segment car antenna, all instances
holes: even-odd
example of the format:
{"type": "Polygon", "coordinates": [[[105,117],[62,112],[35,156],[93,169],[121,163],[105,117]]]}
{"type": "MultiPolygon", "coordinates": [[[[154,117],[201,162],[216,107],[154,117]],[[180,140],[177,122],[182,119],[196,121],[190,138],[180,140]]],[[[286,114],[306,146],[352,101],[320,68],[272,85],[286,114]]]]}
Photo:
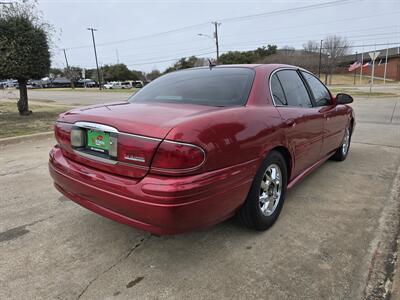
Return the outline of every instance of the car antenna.
{"type": "Polygon", "coordinates": [[[209,67],[211,71],[213,67],[217,65],[215,64],[209,59],[208,58],[209,66],[209,67]]]}

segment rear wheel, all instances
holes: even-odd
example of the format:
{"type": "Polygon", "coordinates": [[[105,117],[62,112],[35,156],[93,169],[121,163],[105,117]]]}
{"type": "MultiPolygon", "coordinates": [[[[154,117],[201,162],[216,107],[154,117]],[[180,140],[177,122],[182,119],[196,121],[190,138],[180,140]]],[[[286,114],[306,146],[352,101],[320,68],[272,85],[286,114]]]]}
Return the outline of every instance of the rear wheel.
{"type": "Polygon", "coordinates": [[[332,159],[337,161],[341,161],[345,160],[348,154],[350,146],[351,138],[351,130],[348,126],[345,130],[345,133],[342,142],[340,146],[332,157],[332,159]]]}
{"type": "Polygon", "coordinates": [[[277,151],[272,151],[265,159],[257,173],[253,181],[252,186],[244,204],[238,213],[238,218],[245,226],[259,231],[267,229],[273,225],[279,216],[282,208],[285,197],[287,181],[287,168],[284,157],[277,151]]]}

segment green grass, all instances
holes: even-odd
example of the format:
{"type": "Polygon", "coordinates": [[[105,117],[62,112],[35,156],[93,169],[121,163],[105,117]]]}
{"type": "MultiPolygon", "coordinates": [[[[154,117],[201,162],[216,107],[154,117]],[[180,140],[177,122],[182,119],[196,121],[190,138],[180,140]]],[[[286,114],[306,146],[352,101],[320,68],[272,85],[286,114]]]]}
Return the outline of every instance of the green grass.
{"type": "Polygon", "coordinates": [[[30,134],[44,132],[53,130],[54,122],[59,114],[72,108],[71,106],[55,105],[51,105],[44,103],[38,103],[30,102],[29,107],[34,113],[28,116],[20,116],[17,109],[16,102],[12,101],[0,101],[0,138],[3,138],[17,136],[30,134]]]}
{"type": "Polygon", "coordinates": [[[379,97],[386,97],[397,96],[397,94],[396,93],[386,92],[376,92],[372,91],[370,94],[369,91],[365,91],[349,88],[330,87],[329,89],[332,93],[333,94],[342,93],[346,93],[351,95],[352,96],[362,96],[366,97],[370,96],[379,97]]]}
{"type": "Polygon", "coordinates": [[[78,92],[89,92],[87,93],[93,92],[112,93],[127,93],[131,94],[136,93],[139,89],[140,88],[122,89],[104,89],[100,90],[97,88],[74,88],[76,89],[68,88],[46,88],[42,89],[35,89],[33,90],[44,91],[59,91],[78,92]]]}
{"type": "MultiPolygon", "coordinates": [[[[354,83],[354,74],[333,74],[332,77],[330,85],[353,85],[354,83]]],[[[371,79],[369,76],[362,76],[361,84],[360,82],[360,78],[359,73],[357,73],[355,82],[355,86],[360,85],[364,85],[368,84],[371,79]]],[[[384,83],[383,79],[374,78],[374,84],[382,84],[384,83]]],[[[325,75],[321,73],[321,78],[320,78],[324,83],[325,79],[325,75]]],[[[394,83],[394,81],[388,80],[385,82],[390,83],[394,83]]]]}

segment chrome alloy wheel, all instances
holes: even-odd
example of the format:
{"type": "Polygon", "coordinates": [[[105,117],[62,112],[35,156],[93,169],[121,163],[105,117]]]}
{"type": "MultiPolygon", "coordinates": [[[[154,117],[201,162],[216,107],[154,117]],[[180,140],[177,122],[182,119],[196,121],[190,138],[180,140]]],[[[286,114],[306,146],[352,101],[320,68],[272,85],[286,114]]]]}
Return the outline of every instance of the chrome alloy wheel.
{"type": "Polygon", "coordinates": [[[350,142],[350,132],[349,128],[346,128],[346,129],[342,144],[342,154],[345,155],[347,154],[349,148],[350,142]]]}
{"type": "Polygon", "coordinates": [[[263,176],[260,187],[259,203],[261,211],[263,215],[268,216],[272,215],[278,206],[281,197],[282,189],[282,174],[281,170],[279,166],[275,164],[271,164],[266,170],[263,176]]]}

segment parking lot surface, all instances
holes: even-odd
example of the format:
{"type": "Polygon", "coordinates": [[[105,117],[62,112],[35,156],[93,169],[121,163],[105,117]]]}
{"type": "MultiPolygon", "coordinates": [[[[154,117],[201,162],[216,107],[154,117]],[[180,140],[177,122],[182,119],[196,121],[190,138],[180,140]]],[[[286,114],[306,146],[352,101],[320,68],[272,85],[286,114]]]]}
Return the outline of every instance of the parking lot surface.
{"type": "MultiPolygon", "coordinates": [[[[106,103],[126,100],[131,94],[130,92],[104,91],[100,92],[98,89],[94,90],[90,89],[87,91],[65,91],[46,89],[44,90],[40,89],[35,90],[29,90],[28,95],[30,100],[47,101],[55,102],[66,105],[88,105],[100,103],[106,103]]],[[[15,89],[11,89],[7,90],[0,90],[0,98],[11,99],[17,100],[19,97],[19,91],[15,89]]]]}
{"type": "Polygon", "coordinates": [[[0,151],[0,299],[32,299],[36,298],[79,299],[113,298],[118,299],[233,299],[241,298],[276,299],[360,299],[371,294],[378,280],[385,280],[389,275],[379,270],[379,259],[393,243],[397,234],[399,215],[400,139],[400,98],[358,99],[353,103],[356,113],[357,123],[348,159],[341,163],[328,161],[289,192],[280,218],[270,230],[260,233],[244,229],[233,219],[203,230],[176,236],[158,237],[114,222],[97,215],[68,200],[54,189],[47,168],[48,152],[54,143],[52,138],[3,146],[0,151]]]}

